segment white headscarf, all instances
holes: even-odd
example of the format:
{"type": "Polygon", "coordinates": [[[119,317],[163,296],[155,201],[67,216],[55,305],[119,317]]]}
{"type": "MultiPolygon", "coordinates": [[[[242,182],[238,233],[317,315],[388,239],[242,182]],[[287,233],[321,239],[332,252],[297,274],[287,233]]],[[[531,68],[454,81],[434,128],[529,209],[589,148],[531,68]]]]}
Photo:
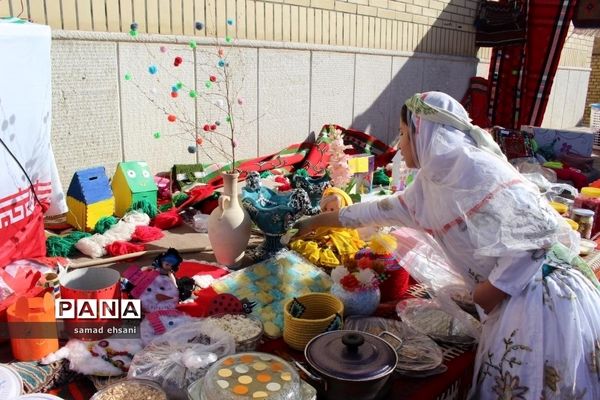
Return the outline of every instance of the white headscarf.
{"type": "Polygon", "coordinates": [[[403,194],[402,198],[416,223],[427,231],[439,237],[455,227],[468,233],[480,256],[500,256],[511,250],[526,250],[547,248],[558,241],[571,245],[570,230],[566,224],[542,197],[536,187],[524,178],[509,164],[490,134],[471,124],[466,111],[455,99],[439,91],[413,95],[406,103],[411,123],[410,138],[413,151],[419,170],[412,184],[403,194]]]}

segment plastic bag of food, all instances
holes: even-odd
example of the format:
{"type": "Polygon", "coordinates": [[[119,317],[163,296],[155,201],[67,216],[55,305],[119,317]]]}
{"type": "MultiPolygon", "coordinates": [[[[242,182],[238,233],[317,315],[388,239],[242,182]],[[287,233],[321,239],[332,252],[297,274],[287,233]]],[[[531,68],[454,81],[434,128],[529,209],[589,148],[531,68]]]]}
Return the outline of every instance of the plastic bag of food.
{"type": "Polygon", "coordinates": [[[411,328],[406,324],[400,321],[375,317],[350,317],[345,320],[344,329],[355,330],[370,333],[374,335],[379,335],[385,331],[389,332],[402,340],[401,346],[396,340],[389,336],[383,334],[382,339],[386,340],[392,347],[397,348],[398,360],[396,370],[401,373],[418,372],[430,371],[441,365],[443,361],[443,354],[441,348],[429,337],[411,328]]]}
{"type": "Polygon", "coordinates": [[[423,299],[415,298],[401,301],[397,304],[396,309],[397,313],[401,320],[413,329],[426,335],[436,340],[448,343],[461,344],[472,344],[476,342],[477,333],[480,328],[480,322],[462,310],[458,310],[463,314],[459,317],[455,316],[453,312],[449,312],[448,308],[435,299],[423,299]]]}
{"type": "Polygon", "coordinates": [[[217,359],[235,353],[235,339],[215,325],[204,320],[199,320],[181,325],[152,340],[144,350],[136,354],[129,369],[128,377],[135,378],[149,379],[160,384],[171,400],[187,400],[187,394],[186,389],[191,383],[204,376],[210,367],[217,359]]]}

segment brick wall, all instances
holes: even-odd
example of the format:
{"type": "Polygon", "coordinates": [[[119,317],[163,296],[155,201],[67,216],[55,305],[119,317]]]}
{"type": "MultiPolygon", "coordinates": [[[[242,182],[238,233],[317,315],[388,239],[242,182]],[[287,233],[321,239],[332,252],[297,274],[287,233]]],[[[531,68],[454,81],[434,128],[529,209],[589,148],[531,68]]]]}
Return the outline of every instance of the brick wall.
{"type": "Polygon", "coordinates": [[[590,105],[594,103],[600,103],[600,39],[596,38],[591,59],[591,72],[590,76],[583,121],[583,125],[589,126],[590,120],[590,105]]]}
{"type": "Polygon", "coordinates": [[[269,0],[262,1],[246,0],[55,0],[51,2],[39,0],[0,0],[0,15],[19,15],[50,26],[56,29],[93,31],[128,32],[131,21],[137,21],[140,32],[183,35],[214,36],[222,37],[228,34],[238,38],[363,47],[382,49],[468,56],[475,56],[473,23],[478,2],[474,0],[269,0]],[[206,30],[196,31],[194,26],[195,21],[206,22],[206,30]],[[228,27],[225,21],[229,18],[234,19],[237,24],[228,27]]]}

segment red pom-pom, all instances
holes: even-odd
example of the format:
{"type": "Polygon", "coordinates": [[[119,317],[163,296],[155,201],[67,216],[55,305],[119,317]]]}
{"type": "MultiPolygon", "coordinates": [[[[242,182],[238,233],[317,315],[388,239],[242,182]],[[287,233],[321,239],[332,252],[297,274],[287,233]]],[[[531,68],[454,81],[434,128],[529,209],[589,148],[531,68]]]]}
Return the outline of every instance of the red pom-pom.
{"type": "Polygon", "coordinates": [[[135,230],[132,236],[132,240],[145,243],[160,239],[164,236],[163,231],[159,228],[150,226],[138,225],[135,230]]]}
{"type": "Polygon", "coordinates": [[[217,77],[213,75],[212,74],[209,78],[211,82],[216,82],[217,78],[217,77]]]}
{"type": "Polygon", "coordinates": [[[217,129],[217,125],[215,124],[214,124],[210,126],[210,130],[213,131],[215,131],[217,129]]]}
{"type": "Polygon", "coordinates": [[[360,286],[360,283],[356,277],[352,274],[349,274],[340,279],[340,283],[346,290],[351,291],[352,291],[360,286]]]}
{"type": "Polygon", "coordinates": [[[142,251],[145,249],[144,245],[140,245],[122,241],[116,241],[104,247],[110,256],[115,256],[129,254],[142,251]]]}
{"type": "Polygon", "coordinates": [[[171,92],[171,97],[173,98],[177,98],[178,96],[178,92],[174,91],[171,92]]]}
{"type": "Polygon", "coordinates": [[[206,131],[210,131],[210,125],[206,124],[203,126],[203,130],[206,131]]]}
{"type": "Polygon", "coordinates": [[[175,122],[176,120],[176,116],[172,114],[169,114],[167,118],[169,122],[175,122]]]}
{"type": "Polygon", "coordinates": [[[161,213],[156,216],[152,222],[152,225],[163,230],[172,228],[183,224],[183,220],[181,216],[177,213],[177,208],[174,207],[167,211],[161,213]]]}
{"type": "Polygon", "coordinates": [[[175,57],[173,65],[176,66],[176,67],[180,65],[183,61],[182,57],[179,56],[175,57]]]}
{"type": "Polygon", "coordinates": [[[196,143],[197,145],[201,145],[203,144],[203,140],[202,137],[196,137],[196,143]]]}

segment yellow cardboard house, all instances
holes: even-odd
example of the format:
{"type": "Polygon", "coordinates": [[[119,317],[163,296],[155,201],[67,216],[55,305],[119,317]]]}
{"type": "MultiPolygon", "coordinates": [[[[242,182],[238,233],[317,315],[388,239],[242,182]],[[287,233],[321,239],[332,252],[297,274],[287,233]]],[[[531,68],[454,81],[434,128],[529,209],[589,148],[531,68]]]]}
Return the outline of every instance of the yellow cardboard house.
{"type": "Polygon", "coordinates": [[[113,215],[115,208],[115,200],[104,167],[96,167],[75,172],[68,189],[67,194],[67,205],[69,209],[67,216],[67,222],[77,230],[86,231],[92,231],[100,218],[113,215]]]}
{"type": "Polygon", "coordinates": [[[150,204],[157,205],[157,198],[158,188],[146,162],[131,161],[119,163],[112,181],[112,188],[115,198],[115,214],[121,218],[134,203],[143,200],[147,200],[150,204]]]}

